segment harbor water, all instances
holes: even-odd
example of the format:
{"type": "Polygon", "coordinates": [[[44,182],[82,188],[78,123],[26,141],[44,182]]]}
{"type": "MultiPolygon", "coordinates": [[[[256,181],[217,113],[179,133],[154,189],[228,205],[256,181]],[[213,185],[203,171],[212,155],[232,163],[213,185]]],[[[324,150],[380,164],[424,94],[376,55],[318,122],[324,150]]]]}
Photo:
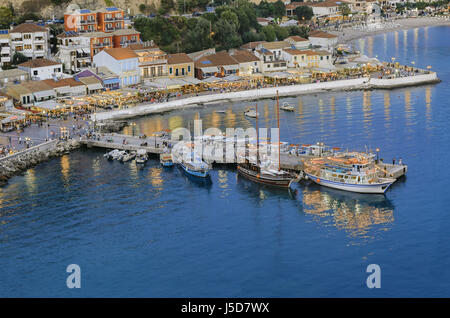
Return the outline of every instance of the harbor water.
{"type": "MultiPolygon", "coordinates": [[[[336,92],[281,98],[280,103],[286,102],[295,107],[295,112],[280,112],[281,139],[293,143],[314,143],[319,141],[329,145],[358,150],[380,147],[380,156],[386,161],[402,159],[408,166],[408,175],[396,183],[383,195],[364,195],[323,188],[307,182],[295,184],[291,192],[264,187],[242,178],[230,167],[217,167],[211,171],[211,180],[205,182],[188,177],[179,167],[163,168],[157,159],[149,160],[144,168],[138,169],[134,162],[124,163],[106,161],[101,150],[82,149],[39,165],[10,180],[0,191],[0,297],[83,297],[87,296],[122,297],[408,297],[450,296],[450,201],[448,197],[450,170],[445,164],[449,155],[450,43],[450,27],[428,27],[377,35],[354,41],[353,45],[364,54],[390,61],[393,56],[398,63],[425,68],[429,64],[442,80],[439,84],[388,90],[336,92]],[[77,263],[81,269],[81,289],[69,289],[66,285],[66,266],[77,263]],[[366,285],[368,264],[378,264],[381,269],[381,289],[369,289],[366,285]]],[[[214,105],[169,112],[133,120],[136,124],[124,129],[126,134],[147,134],[164,129],[193,126],[194,119],[203,119],[203,128],[252,127],[256,121],[243,117],[244,110],[258,103],[260,127],[276,127],[275,99],[214,105]]]]}

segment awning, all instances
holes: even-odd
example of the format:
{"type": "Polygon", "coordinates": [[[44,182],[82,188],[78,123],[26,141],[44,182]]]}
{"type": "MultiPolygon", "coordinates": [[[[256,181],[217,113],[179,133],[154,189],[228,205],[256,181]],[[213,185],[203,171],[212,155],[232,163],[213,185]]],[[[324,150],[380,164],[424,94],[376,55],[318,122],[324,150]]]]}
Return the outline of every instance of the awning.
{"type": "Polygon", "coordinates": [[[21,115],[12,115],[8,117],[1,120],[1,124],[6,124],[8,123],[20,121],[25,119],[25,116],[21,115]]]}
{"type": "Polygon", "coordinates": [[[50,101],[38,102],[40,103],[35,103],[35,107],[42,109],[49,110],[54,110],[58,108],[60,104],[53,100],[48,100],[50,101]]]}
{"type": "Polygon", "coordinates": [[[51,97],[55,97],[55,92],[52,90],[48,90],[46,91],[41,91],[35,92],[32,94],[36,97],[35,98],[39,99],[51,97]]]}
{"type": "Polygon", "coordinates": [[[226,65],[222,67],[227,71],[234,70],[239,70],[239,65],[226,65]]]}
{"type": "Polygon", "coordinates": [[[88,84],[87,86],[90,91],[93,90],[99,90],[103,89],[103,87],[101,83],[91,83],[93,84],[88,84]]]}
{"type": "Polygon", "coordinates": [[[212,77],[209,77],[203,80],[203,82],[209,83],[223,81],[223,80],[224,79],[220,78],[214,76],[210,76],[212,77]]]}
{"type": "Polygon", "coordinates": [[[200,68],[203,73],[216,73],[220,71],[219,68],[214,66],[215,67],[209,66],[211,67],[206,67],[200,68]]]}
{"type": "Polygon", "coordinates": [[[188,77],[181,79],[189,85],[196,85],[202,82],[199,79],[191,77],[188,77]]]}
{"type": "Polygon", "coordinates": [[[64,87],[59,87],[54,89],[58,92],[57,93],[62,95],[69,94],[72,92],[72,88],[71,90],[70,86],[62,86],[64,87]]]}
{"type": "Polygon", "coordinates": [[[237,81],[241,80],[241,77],[236,75],[230,75],[223,78],[223,79],[230,82],[237,81]]]}
{"type": "Polygon", "coordinates": [[[85,53],[84,52],[82,49],[83,48],[79,48],[78,50],[77,48],[77,52],[81,54],[85,53]]]}

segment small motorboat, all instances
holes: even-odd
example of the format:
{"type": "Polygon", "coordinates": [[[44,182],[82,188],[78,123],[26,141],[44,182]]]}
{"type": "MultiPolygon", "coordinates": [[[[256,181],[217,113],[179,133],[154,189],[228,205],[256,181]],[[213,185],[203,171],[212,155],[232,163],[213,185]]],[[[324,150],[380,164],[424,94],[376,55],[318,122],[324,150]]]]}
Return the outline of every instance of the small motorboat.
{"type": "Polygon", "coordinates": [[[284,102],[280,108],[281,110],[293,112],[295,111],[294,107],[289,104],[290,103],[284,102]]]}
{"type": "Polygon", "coordinates": [[[160,162],[163,167],[172,167],[174,164],[172,157],[173,156],[169,153],[162,153],[160,156],[160,162]]]}
{"type": "Polygon", "coordinates": [[[131,153],[126,153],[122,158],[122,162],[127,162],[135,158],[136,157],[136,153],[134,152],[129,152],[131,153]]]}
{"type": "Polygon", "coordinates": [[[221,114],[225,114],[226,112],[226,110],[217,110],[214,112],[221,114]]]}
{"type": "Polygon", "coordinates": [[[251,108],[251,109],[246,110],[244,113],[245,116],[253,118],[258,118],[256,117],[260,114],[258,113],[257,113],[255,109],[251,108]]]}
{"type": "Polygon", "coordinates": [[[209,176],[209,172],[210,168],[208,164],[199,158],[197,156],[197,158],[193,160],[190,157],[189,160],[181,160],[179,163],[182,169],[188,174],[192,176],[203,178],[205,178],[209,176]]]}
{"type": "Polygon", "coordinates": [[[135,159],[136,164],[145,164],[148,159],[148,156],[146,150],[142,149],[139,149],[136,154],[135,159]]]}

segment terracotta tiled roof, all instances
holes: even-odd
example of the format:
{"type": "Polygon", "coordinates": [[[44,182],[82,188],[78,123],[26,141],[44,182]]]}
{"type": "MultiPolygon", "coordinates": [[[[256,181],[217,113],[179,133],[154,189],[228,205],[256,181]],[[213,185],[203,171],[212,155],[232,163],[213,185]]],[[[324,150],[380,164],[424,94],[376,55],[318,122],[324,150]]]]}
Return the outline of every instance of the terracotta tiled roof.
{"type": "Polygon", "coordinates": [[[308,50],[298,50],[302,53],[299,54],[304,54],[310,56],[314,56],[319,55],[316,51],[308,50]]]}
{"type": "Polygon", "coordinates": [[[48,30],[47,28],[40,26],[34,23],[22,23],[14,28],[12,31],[12,33],[24,33],[43,32],[47,32],[48,30]]]}
{"type": "Polygon", "coordinates": [[[193,60],[185,53],[178,53],[176,54],[169,54],[167,60],[168,62],[166,63],[171,64],[178,64],[189,63],[193,63],[193,60]]]}
{"type": "Polygon", "coordinates": [[[246,49],[252,49],[256,48],[259,44],[264,43],[266,42],[264,41],[258,41],[254,42],[249,42],[245,44],[242,45],[241,48],[246,49]]]}
{"type": "Polygon", "coordinates": [[[314,30],[316,31],[312,31],[309,35],[309,37],[313,37],[326,38],[335,38],[338,36],[328,33],[318,30],[314,30]]]}
{"type": "Polygon", "coordinates": [[[138,56],[131,48],[127,47],[125,48],[116,48],[104,49],[104,53],[105,52],[114,58],[114,59],[119,60],[134,58],[137,58],[138,56]]]}
{"type": "Polygon", "coordinates": [[[218,53],[202,57],[202,58],[198,59],[195,63],[196,68],[199,68],[213,66],[234,65],[239,64],[239,62],[226,52],[218,52],[218,53]]]}
{"type": "Polygon", "coordinates": [[[56,65],[61,65],[61,63],[53,61],[44,58],[40,58],[38,59],[30,60],[26,62],[19,64],[18,66],[30,68],[44,67],[56,65]]]}
{"type": "Polygon", "coordinates": [[[274,42],[267,42],[263,44],[263,46],[264,48],[269,50],[272,49],[281,49],[290,47],[290,44],[284,41],[276,41],[274,42]]]}
{"type": "Polygon", "coordinates": [[[43,81],[30,81],[26,82],[23,82],[21,85],[26,88],[30,90],[32,92],[37,92],[42,91],[53,90],[53,87],[52,87],[43,81]]]}
{"type": "Polygon", "coordinates": [[[308,40],[299,36],[296,35],[292,36],[291,36],[286,39],[291,39],[296,42],[308,41],[308,40]]]}
{"type": "Polygon", "coordinates": [[[285,49],[282,51],[284,51],[289,54],[294,55],[306,55],[305,51],[294,49],[285,49]]]}
{"type": "Polygon", "coordinates": [[[232,56],[237,62],[242,63],[258,61],[261,60],[249,51],[238,51],[233,55],[232,56]]]}
{"type": "Polygon", "coordinates": [[[72,78],[63,78],[65,79],[60,79],[56,81],[52,79],[43,80],[44,83],[52,87],[53,88],[55,88],[67,86],[73,87],[71,86],[79,86],[84,84],[77,81],[72,78]]]}

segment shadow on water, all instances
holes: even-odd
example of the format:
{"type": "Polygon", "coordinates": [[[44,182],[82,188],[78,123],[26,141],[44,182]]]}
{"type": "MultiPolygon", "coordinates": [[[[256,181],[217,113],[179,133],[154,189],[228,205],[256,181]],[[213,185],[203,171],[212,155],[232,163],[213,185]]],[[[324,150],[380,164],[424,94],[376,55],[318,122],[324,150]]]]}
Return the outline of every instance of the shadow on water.
{"type": "Polygon", "coordinates": [[[264,193],[264,199],[272,197],[277,197],[277,196],[282,198],[295,200],[298,193],[298,189],[282,188],[261,184],[247,179],[238,174],[237,175],[237,189],[245,193],[254,197],[262,198],[262,193],[264,193]]]}
{"type": "Polygon", "coordinates": [[[303,185],[299,184],[299,190],[301,191],[302,209],[304,215],[312,216],[317,222],[326,225],[331,225],[339,230],[345,230],[351,237],[368,238],[374,239],[374,235],[369,233],[375,227],[381,227],[386,231],[394,220],[394,211],[395,207],[391,201],[385,195],[371,194],[363,194],[347,192],[323,187],[312,183],[303,185]]]}
{"type": "Polygon", "coordinates": [[[186,182],[195,186],[209,190],[212,188],[212,181],[210,176],[208,175],[206,178],[198,177],[190,175],[184,171],[181,167],[182,166],[177,165],[178,167],[179,172],[182,177],[186,182]]]}

